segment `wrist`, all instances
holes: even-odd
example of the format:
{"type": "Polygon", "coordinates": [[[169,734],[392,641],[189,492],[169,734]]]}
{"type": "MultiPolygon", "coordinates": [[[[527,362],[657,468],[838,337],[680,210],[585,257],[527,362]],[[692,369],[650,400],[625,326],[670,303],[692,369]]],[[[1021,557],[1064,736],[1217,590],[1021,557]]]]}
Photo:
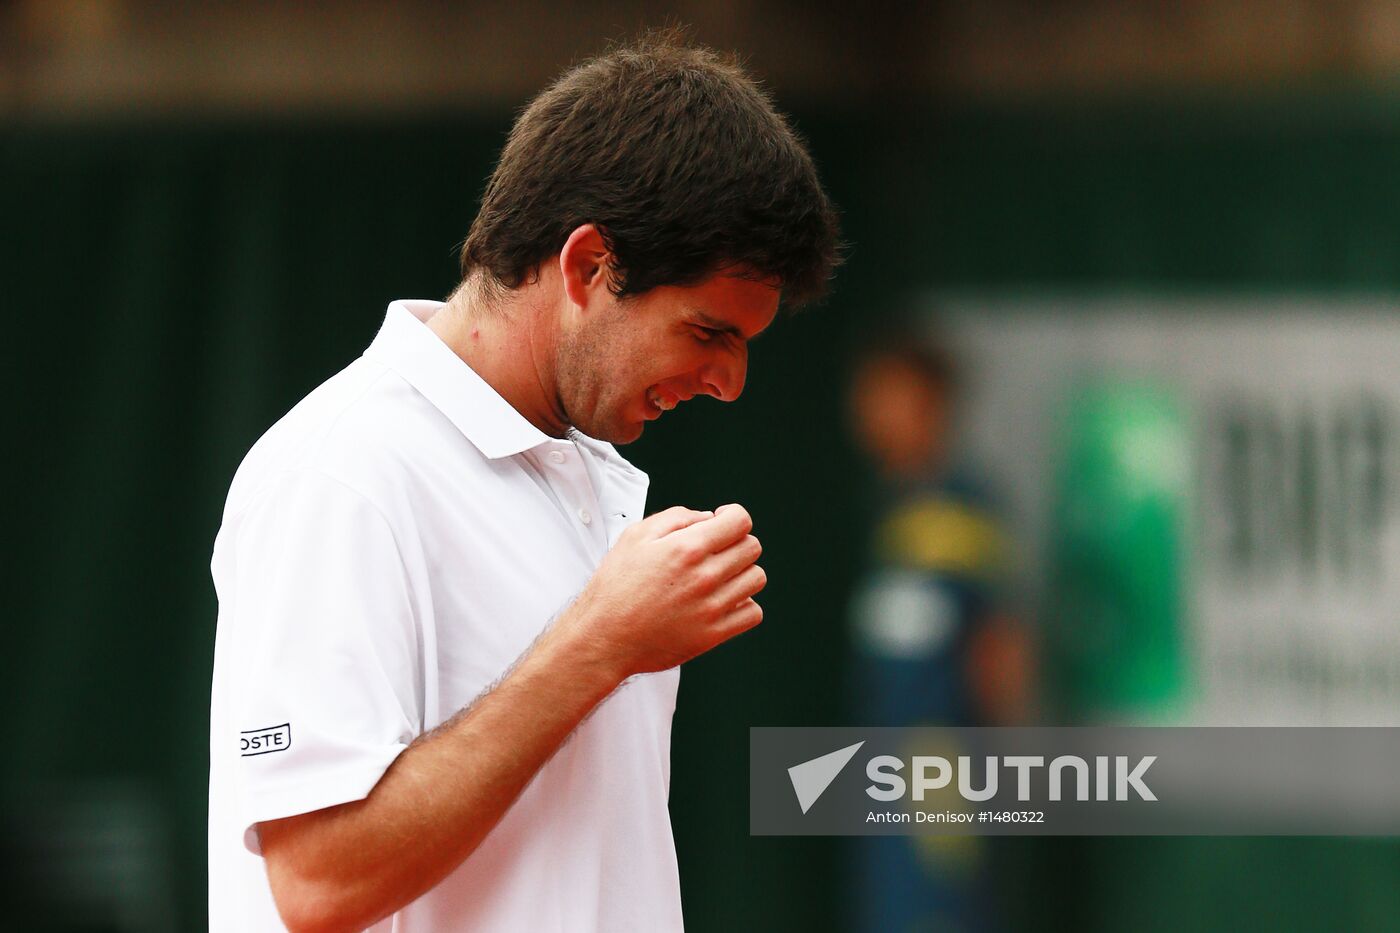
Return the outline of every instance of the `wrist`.
{"type": "Polygon", "coordinates": [[[600,615],[600,611],[586,591],[558,616],[542,640],[540,647],[561,657],[585,683],[593,685],[599,693],[600,699],[610,693],[625,679],[635,672],[630,670],[620,645],[600,634],[606,620],[600,615]]]}

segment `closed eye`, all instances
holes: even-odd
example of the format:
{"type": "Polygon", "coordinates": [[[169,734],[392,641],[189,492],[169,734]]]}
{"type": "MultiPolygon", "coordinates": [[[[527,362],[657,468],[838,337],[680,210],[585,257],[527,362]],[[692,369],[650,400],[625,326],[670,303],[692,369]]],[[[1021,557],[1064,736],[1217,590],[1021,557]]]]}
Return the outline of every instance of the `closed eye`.
{"type": "Polygon", "coordinates": [[[716,335],[730,338],[739,345],[745,344],[757,338],[757,334],[750,337],[745,335],[741,329],[732,323],[717,319],[706,313],[697,309],[691,309],[691,317],[690,326],[705,333],[701,340],[707,340],[716,335]]]}

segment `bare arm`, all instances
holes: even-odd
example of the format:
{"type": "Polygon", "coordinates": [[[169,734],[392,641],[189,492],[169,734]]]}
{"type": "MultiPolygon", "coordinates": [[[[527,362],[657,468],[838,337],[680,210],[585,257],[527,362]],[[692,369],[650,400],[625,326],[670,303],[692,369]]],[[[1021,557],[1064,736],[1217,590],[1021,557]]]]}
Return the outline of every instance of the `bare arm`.
{"type": "Polygon", "coordinates": [[[532,778],[579,723],[628,675],[672,667],[759,623],[763,614],[752,598],[764,585],[763,571],[754,563],[761,551],[742,507],[723,507],[713,516],[678,508],[657,514],[625,531],[582,594],[492,691],[403,751],[364,800],[258,825],[273,895],[285,923],[295,932],[361,930],[431,889],[475,850],[532,778]]]}

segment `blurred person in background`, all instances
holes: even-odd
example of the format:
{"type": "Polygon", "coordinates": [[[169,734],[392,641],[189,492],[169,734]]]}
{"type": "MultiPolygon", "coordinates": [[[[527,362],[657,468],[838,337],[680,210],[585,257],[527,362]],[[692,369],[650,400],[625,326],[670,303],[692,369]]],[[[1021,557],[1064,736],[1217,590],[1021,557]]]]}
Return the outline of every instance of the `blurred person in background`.
{"type": "Polygon", "coordinates": [[[211,717],[210,929],[291,930],[680,931],[682,924],[678,869],[667,808],[671,724],[681,663],[758,624],[763,573],[749,515],[736,503],[705,512],[676,506],[642,519],[648,480],[611,446],[637,440],[646,424],[698,394],[734,401],[745,385],[748,342],[772,323],[781,299],[798,305],[822,292],[836,258],[836,220],[804,145],[735,61],[661,33],[577,66],[538,96],[516,121],[462,251],[463,281],[447,302],[395,301],[367,353],[313,392],[257,442],[234,478],[212,562],[220,602],[211,717]]]}
{"type": "MultiPolygon", "coordinates": [[[[1027,637],[1004,603],[1004,580],[1007,549],[1005,535],[981,476],[959,461],[953,448],[958,382],[952,355],[907,327],[880,336],[858,353],[849,386],[849,422],[858,444],[876,471],[863,511],[872,525],[867,564],[851,608],[856,657],[853,711],[860,725],[961,727],[1024,724],[1029,716],[1030,663],[1027,637]]],[[[996,929],[989,891],[987,838],[973,836],[887,836],[856,839],[856,928],[860,933],[996,929]]]]}

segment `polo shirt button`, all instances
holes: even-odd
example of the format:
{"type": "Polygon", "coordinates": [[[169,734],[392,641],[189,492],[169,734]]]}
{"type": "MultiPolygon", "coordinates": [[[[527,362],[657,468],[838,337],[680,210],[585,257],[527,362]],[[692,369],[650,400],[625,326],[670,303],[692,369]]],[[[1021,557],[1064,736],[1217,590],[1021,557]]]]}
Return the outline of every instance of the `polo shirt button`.
{"type": "Polygon", "coordinates": [[[548,453],[548,459],[555,464],[561,464],[565,462],[566,456],[562,451],[557,450],[553,450],[548,453]]]}
{"type": "Polygon", "coordinates": [[[578,516],[583,524],[588,525],[591,523],[591,515],[589,511],[582,508],[578,510],[578,516]]]}

